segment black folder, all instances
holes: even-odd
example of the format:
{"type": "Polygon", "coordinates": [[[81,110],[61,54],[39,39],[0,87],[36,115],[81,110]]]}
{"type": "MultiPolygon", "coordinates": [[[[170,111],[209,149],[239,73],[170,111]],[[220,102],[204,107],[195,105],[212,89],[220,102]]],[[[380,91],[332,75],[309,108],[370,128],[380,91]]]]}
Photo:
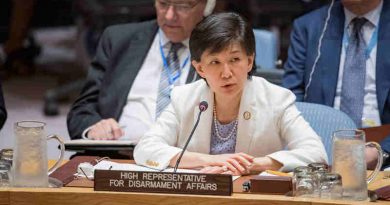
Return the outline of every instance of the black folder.
{"type": "Polygon", "coordinates": [[[95,140],[83,139],[79,139],[77,140],[70,140],[65,142],[65,150],[72,151],[98,150],[100,151],[109,150],[111,151],[116,150],[128,150],[134,148],[136,144],[134,141],[126,140],[95,140]]]}

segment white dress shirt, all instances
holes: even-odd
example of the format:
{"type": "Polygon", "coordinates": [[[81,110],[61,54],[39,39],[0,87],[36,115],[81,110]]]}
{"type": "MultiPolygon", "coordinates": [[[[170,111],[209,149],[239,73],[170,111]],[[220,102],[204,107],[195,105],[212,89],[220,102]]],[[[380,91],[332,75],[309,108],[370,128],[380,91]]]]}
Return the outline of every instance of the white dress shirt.
{"type": "MultiPolygon", "coordinates": [[[[163,68],[163,62],[160,50],[160,42],[163,47],[164,56],[167,56],[170,48],[169,40],[160,29],[157,33],[150,48],[141,68],[138,73],[133,83],[127,98],[127,102],[119,119],[119,125],[123,128],[125,133],[123,137],[119,138],[119,140],[131,140],[137,142],[156,120],[156,105],[158,93],[160,77],[163,68]]],[[[182,41],[184,46],[178,50],[178,56],[180,60],[180,65],[183,65],[185,60],[190,57],[189,46],[189,39],[182,41]]],[[[185,84],[189,73],[191,60],[189,58],[188,61],[182,68],[180,78],[174,85],[181,85],[185,84]]],[[[91,128],[87,128],[83,133],[83,138],[86,138],[86,134],[91,128]]]]}
{"type": "MultiPolygon", "coordinates": [[[[377,45],[375,45],[370,53],[369,57],[366,61],[366,77],[364,91],[365,92],[364,99],[364,103],[362,119],[362,126],[365,127],[377,126],[381,125],[380,116],[378,108],[377,96],[376,91],[376,67],[377,45]]],[[[374,33],[375,29],[378,29],[381,10],[383,5],[383,0],[378,7],[372,11],[364,15],[358,17],[365,17],[368,21],[363,27],[363,33],[364,39],[367,45],[369,44],[374,33]]],[[[340,109],[341,94],[343,74],[346,54],[346,46],[343,42],[340,62],[338,79],[336,91],[336,95],[334,101],[334,108],[340,109]]],[[[345,28],[349,33],[346,35],[350,35],[352,31],[352,26],[351,22],[357,15],[344,8],[345,17],[345,28]]]]}

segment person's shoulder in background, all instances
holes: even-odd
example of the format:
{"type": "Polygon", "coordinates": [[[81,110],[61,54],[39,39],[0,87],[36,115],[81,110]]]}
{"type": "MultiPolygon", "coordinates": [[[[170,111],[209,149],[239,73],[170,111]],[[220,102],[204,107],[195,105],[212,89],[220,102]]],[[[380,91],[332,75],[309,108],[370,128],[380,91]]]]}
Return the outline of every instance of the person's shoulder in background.
{"type": "MultiPolygon", "coordinates": [[[[317,28],[322,28],[323,24],[324,23],[321,23],[325,21],[328,14],[330,4],[329,4],[302,15],[294,20],[294,28],[298,25],[303,26],[309,28],[314,28],[319,27],[317,28]]],[[[332,12],[342,11],[342,6],[340,2],[335,2],[334,6],[333,4],[332,12]]]]}
{"type": "Polygon", "coordinates": [[[153,35],[157,32],[158,26],[156,20],[150,20],[152,21],[147,21],[134,23],[130,23],[113,25],[110,26],[105,29],[102,35],[102,38],[108,38],[112,39],[112,42],[119,44],[123,44],[125,40],[126,41],[135,37],[139,36],[140,33],[147,36],[149,35],[153,35]]]}

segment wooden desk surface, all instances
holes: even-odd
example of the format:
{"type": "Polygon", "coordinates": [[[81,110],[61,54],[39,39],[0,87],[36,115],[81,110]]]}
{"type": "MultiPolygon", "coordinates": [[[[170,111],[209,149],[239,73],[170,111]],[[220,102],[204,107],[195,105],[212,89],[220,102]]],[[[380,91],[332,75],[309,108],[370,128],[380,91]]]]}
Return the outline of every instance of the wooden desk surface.
{"type": "Polygon", "coordinates": [[[381,141],[387,137],[390,136],[390,124],[387,124],[385,125],[380,126],[376,127],[365,128],[361,129],[364,130],[366,135],[366,140],[367,142],[370,141],[380,142],[381,141]]]}
{"type": "MultiPolygon", "coordinates": [[[[286,204],[293,205],[310,204],[314,205],[333,204],[372,204],[371,202],[365,201],[355,202],[357,201],[331,200],[289,197],[276,195],[239,194],[234,194],[231,196],[214,196],[192,195],[163,194],[141,193],[106,192],[95,191],[91,188],[79,188],[66,187],[57,189],[53,188],[0,188],[0,204],[14,205],[35,204],[44,204],[53,205],[57,204],[88,205],[97,205],[112,204],[117,205],[132,204],[136,205],[141,204],[149,204],[153,205],[162,204],[195,204],[226,205],[263,204],[282,205],[286,204]]],[[[374,204],[389,204],[389,202],[379,201],[374,204]]]]}
{"type": "MultiPolygon", "coordinates": [[[[358,202],[354,201],[332,200],[305,198],[281,196],[279,195],[265,195],[241,193],[235,193],[231,196],[215,196],[193,195],[164,194],[146,193],[135,193],[113,192],[94,191],[93,188],[78,188],[74,187],[52,188],[11,188],[0,188],[0,205],[20,205],[29,204],[60,205],[64,204],[79,205],[103,205],[107,204],[120,205],[130,204],[134,205],[143,204],[157,205],[164,204],[175,204],[179,205],[190,204],[231,205],[261,204],[282,205],[286,204],[291,205],[314,205],[337,204],[374,204],[366,201],[362,201],[358,202]]],[[[384,176],[389,176],[390,172],[381,172],[369,186],[369,189],[373,190],[386,185],[390,185],[390,178],[384,179],[384,176]]],[[[389,202],[379,201],[375,204],[389,204],[389,202]]]]}

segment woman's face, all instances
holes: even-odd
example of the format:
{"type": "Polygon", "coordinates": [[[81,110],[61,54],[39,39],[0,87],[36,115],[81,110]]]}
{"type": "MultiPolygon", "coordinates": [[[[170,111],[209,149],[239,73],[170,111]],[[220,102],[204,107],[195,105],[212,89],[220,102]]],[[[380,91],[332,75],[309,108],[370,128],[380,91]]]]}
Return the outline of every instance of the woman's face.
{"type": "Polygon", "coordinates": [[[239,43],[232,43],[220,52],[216,53],[211,53],[208,49],[202,54],[200,62],[192,61],[193,65],[200,76],[206,79],[211,89],[215,94],[217,96],[225,97],[227,98],[234,97],[241,94],[245,83],[248,77],[248,73],[252,68],[254,57],[253,55],[248,56],[245,51],[239,43]]]}

